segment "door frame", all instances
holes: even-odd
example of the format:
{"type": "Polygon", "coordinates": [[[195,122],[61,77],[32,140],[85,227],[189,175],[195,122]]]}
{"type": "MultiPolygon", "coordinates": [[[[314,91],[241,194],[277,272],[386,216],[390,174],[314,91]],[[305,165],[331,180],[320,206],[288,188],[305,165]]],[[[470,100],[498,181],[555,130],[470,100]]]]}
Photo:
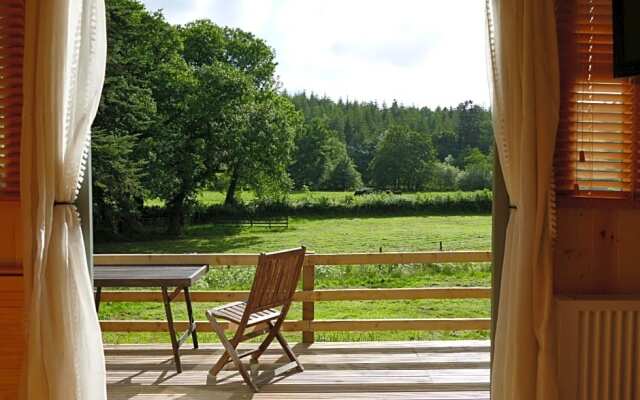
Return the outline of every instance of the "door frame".
{"type": "Polygon", "coordinates": [[[502,272],[507,227],[509,219],[509,200],[497,150],[494,146],[493,190],[492,209],[492,282],[491,309],[491,367],[493,364],[494,345],[498,314],[502,272]]]}

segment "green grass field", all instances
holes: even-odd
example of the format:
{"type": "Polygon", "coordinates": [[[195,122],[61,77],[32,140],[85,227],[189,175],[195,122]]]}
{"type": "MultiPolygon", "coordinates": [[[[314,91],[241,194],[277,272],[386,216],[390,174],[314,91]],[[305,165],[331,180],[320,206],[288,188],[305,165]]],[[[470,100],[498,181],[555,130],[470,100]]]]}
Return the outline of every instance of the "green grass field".
{"type": "Polygon", "coordinates": [[[108,242],[96,243],[96,251],[102,253],[172,253],[195,252],[250,252],[269,251],[304,244],[310,250],[318,252],[346,252],[379,251],[381,246],[384,251],[422,251],[439,249],[439,242],[443,241],[443,250],[472,249],[488,249],[490,245],[490,232],[491,216],[421,216],[399,217],[331,218],[291,218],[289,229],[245,228],[207,224],[187,227],[185,236],[178,238],[167,238],[162,235],[155,236],[151,235],[142,240],[133,242],[108,242]]]}
{"type": "MultiPolygon", "coordinates": [[[[188,227],[184,237],[178,238],[151,236],[142,241],[96,243],[96,253],[254,252],[275,250],[304,244],[311,250],[318,252],[428,251],[438,250],[441,241],[445,250],[484,250],[490,248],[491,216],[445,216],[354,218],[292,218],[288,229],[240,228],[200,225],[188,227]]],[[[337,266],[318,267],[316,278],[316,288],[465,286],[490,286],[490,271],[488,263],[468,264],[337,266]]],[[[491,303],[487,300],[419,300],[415,301],[376,301],[320,302],[316,304],[316,319],[479,317],[489,317],[491,303]]],[[[442,339],[472,339],[487,338],[487,332],[393,332],[318,332],[315,337],[320,341],[442,339]]],[[[198,290],[234,290],[249,289],[252,279],[252,268],[234,268],[215,268],[196,286],[198,290]]],[[[102,319],[163,319],[164,315],[161,303],[103,303],[100,314],[102,319]]],[[[168,342],[166,333],[105,333],[105,342],[114,343],[168,342]]],[[[194,303],[196,318],[203,321],[205,309],[214,304],[194,303]]],[[[178,302],[174,308],[178,321],[186,319],[184,311],[178,302]]],[[[288,318],[300,319],[300,304],[295,304],[288,318]]],[[[204,342],[214,341],[213,335],[204,334],[204,342]]],[[[291,340],[298,341],[300,334],[290,333],[291,340]]]]}

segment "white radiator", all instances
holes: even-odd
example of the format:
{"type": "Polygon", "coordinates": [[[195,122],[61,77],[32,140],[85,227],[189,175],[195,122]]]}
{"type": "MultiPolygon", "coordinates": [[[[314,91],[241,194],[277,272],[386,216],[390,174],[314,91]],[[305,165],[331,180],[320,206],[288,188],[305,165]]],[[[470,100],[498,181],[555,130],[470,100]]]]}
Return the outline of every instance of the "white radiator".
{"type": "Polygon", "coordinates": [[[581,296],[579,297],[557,297],[558,366],[561,400],[640,400],[640,297],[581,296]]]}

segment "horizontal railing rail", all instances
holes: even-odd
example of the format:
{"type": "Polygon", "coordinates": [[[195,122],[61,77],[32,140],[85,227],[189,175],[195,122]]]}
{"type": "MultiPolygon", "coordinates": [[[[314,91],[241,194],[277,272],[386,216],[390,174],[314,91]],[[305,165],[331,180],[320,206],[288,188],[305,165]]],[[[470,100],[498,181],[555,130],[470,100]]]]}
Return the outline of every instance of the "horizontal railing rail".
{"type": "MultiPolygon", "coordinates": [[[[489,330],[490,318],[445,318],[411,319],[315,320],[315,301],[379,300],[458,299],[486,299],[491,297],[491,289],[487,287],[452,287],[353,289],[315,289],[315,266],[327,265],[331,266],[388,264],[392,265],[411,264],[491,262],[490,251],[439,251],[435,252],[401,252],[334,254],[308,254],[305,258],[302,277],[302,289],[295,294],[294,301],[302,302],[302,320],[286,320],[283,329],[287,331],[302,331],[304,342],[314,342],[314,331],[370,331],[393,330],[489,330]]],[[[95,265],[174,265],[207,264],[212,267],[233,266],[256,266],[258,254],[201,254],[102,254],[93,256],[95,265]]],[[[167,330],[166,320],[102,320],[101,324],[103,332],[158,332],[167,330]]],[[[162,301],[161,293],[152,291],[113,291],[102,291],[102,301],[121,302],[149,302],[162,301]]],[[[192,302],[221,302],[247,300],[248,291],[191,291],[192,302]]],[[[198,329],[202,331],[211,331],[209,324],[204,321],[197,321],[198,329]]],[[[186,328],[187,321],[176,321],[176,329],[186,328]]],[[[224,324],[225,329],[231,328],[230,324],[224,324]]]]}
{"type": "MultiPolygon", "coordinates": [[[[305,258],[305,265],[357,265],[390,264],[441,263],[491,262],[491,251],[431,251],[429,252],[397,252],[363,253],[346,253],[308,254],[305,258]]],[[[197,264],[207,264],[213,267],[218,266],[256,266],[259,254],[225,253],[182,253],[178,254],[94,254],[94,265],[143,265],[174,264],[178,265],[197,264]]]]}
{"type": "MultiPolygon", "coordinates": [[[[361,300],[407,300],[430,299],[487,299],[491,297],[491,289],[486,287],[430,287],[426,288],[355,289],[325,289],[309,291],[298,291],[294,296],[294,301],[302,302],[313,301],[338,301],[361,300]]],[[[162,294],[156,291],[103,291],[101,295],[101,301],[122,302],[162,302],[162,294]]],[[[241,301],[247,300],[249,291],[191,291],[191,298],[192,302],[218,302],[241,301]]],[[[176,298],[183,299],[185,295],[181,294],[176,298]]]]}

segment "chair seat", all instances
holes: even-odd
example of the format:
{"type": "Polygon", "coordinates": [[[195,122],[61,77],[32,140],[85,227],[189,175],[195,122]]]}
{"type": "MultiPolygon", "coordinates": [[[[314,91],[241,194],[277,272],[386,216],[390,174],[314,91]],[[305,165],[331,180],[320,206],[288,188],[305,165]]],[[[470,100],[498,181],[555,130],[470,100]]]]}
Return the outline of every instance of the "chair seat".
{"type": "MultiPolygon", "coordinates": [[[[232,322],[240,325],[240,323],[246,307],[246,302],[234,302],[209,310],[212,315],[232,322]]],[[[274,319],[280,317],[281,313],[279,310],[273,309],[269,309],[258,312],[252,313],[246,326],[251,326],[256,324],[274,319]]]]}

